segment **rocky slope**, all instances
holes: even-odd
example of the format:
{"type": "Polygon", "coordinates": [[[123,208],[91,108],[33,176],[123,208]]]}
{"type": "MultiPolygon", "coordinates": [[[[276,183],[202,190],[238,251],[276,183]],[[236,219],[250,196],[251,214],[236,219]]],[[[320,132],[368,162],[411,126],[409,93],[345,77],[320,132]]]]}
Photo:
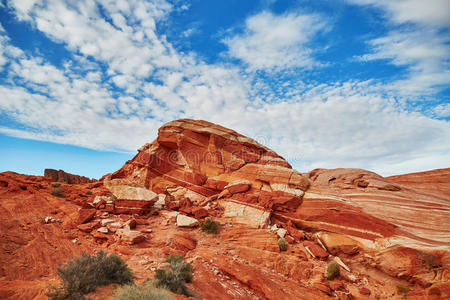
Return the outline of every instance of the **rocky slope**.
{"type": "MultiPolygon", "coordinates": [[[[194,267],[194,280],[190,287],[203,299],[245,299],[404,299],[396,290],[398,285],[409,288],[408,299],[444,299],[450,296],[450,192],[450,168],[384,178],[374,173],[358,169],[317,169],[305,174],[298,173],[279,155],[253,140],[221,126],[203,121],[177,120],[162,126],[155,141],[140,148],[137,155],[116,172],[105,175],[99,182],[61,186],[62,197],[53,196],[52,179],[6,172],[0,174],[0,217],[4,221],[0,222],[0,299],[45,299],[44,293],[47,285],[55,282],[57,265],[84,251],[91,252],[102,249],[119,254],[132,267],[138,283],[152,276],[168,254],[184,254],[194,267]],[[197,226],[207,216],[221,223],[218,235],[209,235],[200,231],[197,226]],[[331,281],[325,280],[326,263],[335,259],[342,265],[340,278],[331,281]],[[288,251],[280,252],[277,241],[282,235],[289,244],[288,251]]],[[[94,299],[106,299],[115,287],[104,287],[90,296],[94,299]]]]}

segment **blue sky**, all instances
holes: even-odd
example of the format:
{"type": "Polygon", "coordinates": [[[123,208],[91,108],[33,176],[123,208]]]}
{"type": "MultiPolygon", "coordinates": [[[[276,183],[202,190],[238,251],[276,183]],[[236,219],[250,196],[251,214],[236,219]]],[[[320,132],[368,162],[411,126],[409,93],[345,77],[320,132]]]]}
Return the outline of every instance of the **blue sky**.
{"type": "Polygon", "coordinates": [[[308,171],[314,168],[355,167],[368,169],[386,175],[448,167],[450,160],[450,59],[450,0],[346,0],[328,1],[246,0],[212,1],[208,0],[100,1],[58,1],[2,0],[0,6],[0,171],[10,170],[30,174],[42,174],[45,167],[58,168],[96,178],[119,168],[142,145],[153,140],[159,127],[170,120],[181,118],[203,119],[229,127],[253,138],[280,153],[299,171],[308,171]]]}

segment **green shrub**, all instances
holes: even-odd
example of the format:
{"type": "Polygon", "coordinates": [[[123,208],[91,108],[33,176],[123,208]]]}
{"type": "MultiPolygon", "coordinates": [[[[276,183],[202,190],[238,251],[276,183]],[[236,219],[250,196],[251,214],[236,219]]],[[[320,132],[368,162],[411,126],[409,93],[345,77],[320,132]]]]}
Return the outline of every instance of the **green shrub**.
{"type": "Polygon", "coordinates": [[[92,192],[90,191],[88,191],[84,194],[87,196],[92,195],[92,192]]]}
{"type": "Polygon", "coordinates": [[[188,296],[192,295],[188,288],[184,284],[186,281],[187,283],[191,282],[193,277],[192,273],[192,269],[191,265],[185,262],[183,256],[170,256],[165,259],[170,265],[171,271],[166,270],[162,269],[157,269],[155,275],[155,286],[169,290],[174,293],[183,295],[188,296]]]}
{"type": "Polygon", "coordinates": [[[105,252],[101,251],[94,256],[83,254],[77,259],[69,261],[65,265],[58,267],[58,274],[62,281],[62,288],[52,288],[53,291],[47,294],[50,299],[54,300],[65,299],[60,297],[64,296],[68,299],[83,299],[83,295],[94,291],[96,287],[112,283],[125,284],[132,282],[132,274],[126,263],[117,256],[113,254],[108,256],[105,252]]]}
{"type": "Polygon", "coordinates": [[[52,195],[58,197],[64,197],[62,188],[60,187],[54,187],[53,189],[52,187],[51,194],[52,195]]]}
{"type": "Polygon", "coordinates": [[[213,234],[217,234],[219,225],[219,223],[211,220],[212,219],[208,218],[202,223],[201,224],[201,229],[204,233],[205,232],[213,234]]]}
{"type": "Polygon", "coordinates": [[[278,244],[280,251],[286,251],[288,247],[288,244],[284,238],[280,238],[278,241],[278,244]]]}
{"type": "Polygon", "coordinates": [[[170,300],[174,299],[171,294],[167,291],[163,289],[159,289],[154,286],[153,282],[149,281],[146,281],[143,286],[140,286],[132,284],[126,285],[118,289],[113,296],[108,299],[111,300],[170,300]]]}
{"type": "Polygon", "coordinates": [[[334,261],[331,261],[328,263],[326,277],[328,280],[332,280],[340,275],[340,267],[338,263],[334,261]]]}
{"type": "Polygon", "coordinates": [[[51,185],[52,187],[56,188],[61,186],[61,183],[57,182],[52,182],[51,185]]]}

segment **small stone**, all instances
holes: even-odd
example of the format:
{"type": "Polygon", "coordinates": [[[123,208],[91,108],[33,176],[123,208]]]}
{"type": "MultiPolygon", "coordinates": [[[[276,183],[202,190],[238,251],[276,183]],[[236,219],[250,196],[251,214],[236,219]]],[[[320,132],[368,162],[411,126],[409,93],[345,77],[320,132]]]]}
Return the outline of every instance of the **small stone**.
{"type": "Polygon", "coordinates": [[[76,238],[70,241],[75,244],[78,242],[78,239],[76,238]]]}
{"type": "Polygon", "coordinates": [[[368,288],[364,287],[361,287],[359,290],[360,294],[365,295],[370,295],[371,293],[371,292],[368,288]]]}
{"type": "Polygon", "coordinates": [[[107,230],[109,229],[105,227],[101,227],[97,229],[98,232],[106,234],[110,231],[107,230]]]}
{"type": "Polygon", "coordinates": [[[179,227],[193,227],[198,226],[199,223],[197,219],[179,214],[176,220],[178,228],[179,227]]]}
{"type": "Polygon", "coordinates": [[[287,230],[283,228],[281,228],[276,231],[278,236],[281,238],[284,238],[286,234],[287,230]]]}
{"type": "Polygon", "coordinates": [[[101,221],[101,225],[104,226],[105,226],[110,223],[112,223],[115,221],[112,219],[104,219],[102,220],[101,221]]]}

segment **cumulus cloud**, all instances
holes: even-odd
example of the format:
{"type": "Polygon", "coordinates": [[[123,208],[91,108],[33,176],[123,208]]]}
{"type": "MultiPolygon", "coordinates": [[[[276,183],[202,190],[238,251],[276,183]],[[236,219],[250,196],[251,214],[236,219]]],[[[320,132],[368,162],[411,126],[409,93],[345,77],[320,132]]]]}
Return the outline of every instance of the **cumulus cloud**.
{"type": "MultiPolygon", "coordinates": [[[[99,13],[99,6],[79,2],[70,5],[64,1],[26,5],[27,1],[14,1],[13,5],[18,18],[30,23],[49,37],[63,43],[73,55],[60,67],[53,65],[43,57],[34,56],[10,45],[7,37],[0,41],[2,54],[7,60],[7,79],[0,87],[0,110],[20,126],[0,126],[0,133],[21,137],[76,145],[103,150],[133,151],[156,137],[158,127],[165,122],[182,117],[208,120],[229,127],[254,138],[285,156],[298,170],[307,171],[316,167],[361,167],[384,173],[409,171],[417,165],[417,170],[442,167],[448,161],[450,130],[447,121],[428,118],[421,114],[412,112],[385,94],[385,87],[370,81],[356,81],[315,84],[296,79],[277,81],[276,77],[264,81],[248,69],[307,68],[317,63],[307,45],[318,31],[322,30],[323,24],[316,16],[292,14],[279,15],[263,12],[247,19],[244,33],[225,40],[232,53],[238,53],[239,43],[248,41],[247,51],[254,53],[255,57],[232,54],[246,63],[246,67],[217,64],[207,64],[194,55],[177,52],[168,41],[155,30],[158,21],[168,16],[173,6],[163,1],[146,2],[132,1],[99,1],[112,24],[99,13]]],[[[391,51],[386,40],[373,41],[374,51],[363,59],[391,59],[395,64],[412,66],[422,72],[437,72],[439,63],[420,53],[429,49],[415,48],[409,45],[391,51]],[[410,49],[410,54],[402,58],[394,55],[410,49]]],[[[434,47],[435,55],[443,58],[445,48],[434,47]]],[[[444,106],[435,110],[436,114],[445,114],[449,107],[444,106]]]]}
{"type": "Polygon", "coordinates": [[[320,64],[312,57],[312,51],[308,45],[314,35],[325,27],[325,22],[316,15],[287,14],[279,15],[275,15],[267,10],[256,15],[249,17],[245,22],[244,32],[222,40],[229,47],[228,54],[232,57],[242,60],[252,70],[289,68],[293,67],[310,68],[320,64]]]}

